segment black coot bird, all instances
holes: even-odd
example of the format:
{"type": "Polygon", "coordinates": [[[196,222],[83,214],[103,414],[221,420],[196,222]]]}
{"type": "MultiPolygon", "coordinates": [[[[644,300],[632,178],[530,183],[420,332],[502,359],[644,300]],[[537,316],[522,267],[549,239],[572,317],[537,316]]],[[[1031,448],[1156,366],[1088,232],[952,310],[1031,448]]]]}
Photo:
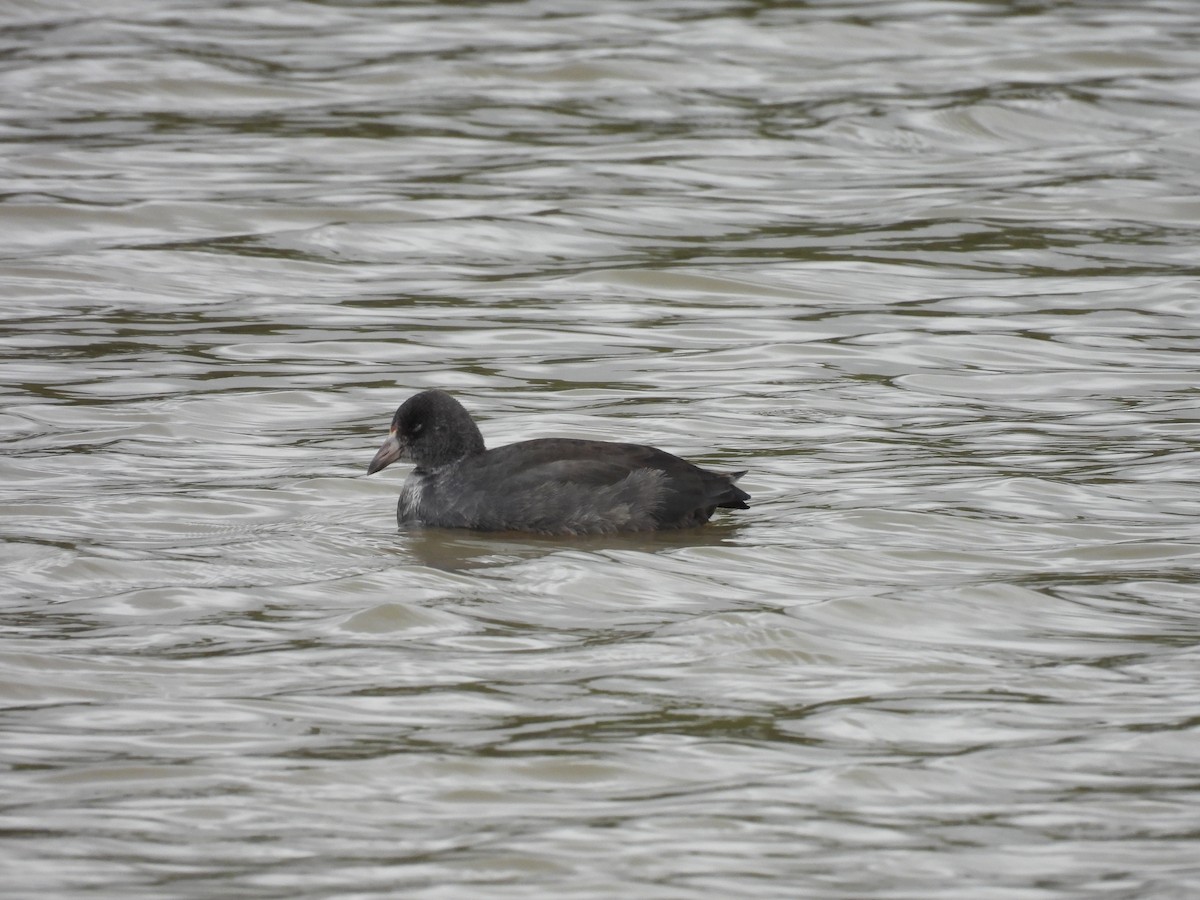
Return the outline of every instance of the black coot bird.
{"type": "Polygon", "coordinates": [[[416,466],[403,485],[396,515],[401,526],[409,525],[579,535],[683,528],[705,524],[717,508],[747,509],[748,494],[734,484],[745,472],[724,474],[708,471],[652,446],[575,439],[544,439],[525,441],[489,450],[469,413],[456,399],[441,390],[427,390],[405,400],[393,417],[390,434],[368,466],[369,475],[398,460],[411,460],[416,466]]]}

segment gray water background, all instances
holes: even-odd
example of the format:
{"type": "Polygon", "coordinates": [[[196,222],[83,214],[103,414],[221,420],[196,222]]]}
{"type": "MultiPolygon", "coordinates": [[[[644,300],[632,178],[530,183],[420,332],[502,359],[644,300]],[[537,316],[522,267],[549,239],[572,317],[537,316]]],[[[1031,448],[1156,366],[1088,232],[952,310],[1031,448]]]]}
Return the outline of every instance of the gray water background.
{"type": "Polygon", "coordinates": [[[0,335],[0,872],[6,897],[235,898],[876,898],[1026,900],[1200,897],[1200,630],[1197,376],[1200,369],[1200,8],[1190,0],[867,2],[212,3],[43,0],[6,6],[0,20],[0,335]],[[476,415],[490,444],[554,435],[650,442],[717,469],[744,469],[754,507],[685,534],[580,540],[397,531],[393,516],[403,465],[368,479],[363,472],[400,400],[433,385],[454,391],[476,415]]]}

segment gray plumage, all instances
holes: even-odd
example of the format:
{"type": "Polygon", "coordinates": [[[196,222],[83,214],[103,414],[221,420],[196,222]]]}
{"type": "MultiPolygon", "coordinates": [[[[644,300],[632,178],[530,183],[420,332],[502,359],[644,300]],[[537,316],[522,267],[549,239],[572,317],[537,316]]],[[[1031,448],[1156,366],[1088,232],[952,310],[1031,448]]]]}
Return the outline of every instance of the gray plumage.
{"type": "Polygon", "coordinates": [[[596,534],[681,528],[705,524],[717,508],[746,509],[749,495],[734,484],[745,472],[725,474],[708,471],[652,446],[574,439],[542,439],[521,442],[489,450],[468,411],[445,391],[429,390],[407,399],[394,414],[390,435],[369,465],[369,475],[402,458],[415,464],[402,489],[397,510],[400,526],[426,526],[562,534],[596,534]]]}

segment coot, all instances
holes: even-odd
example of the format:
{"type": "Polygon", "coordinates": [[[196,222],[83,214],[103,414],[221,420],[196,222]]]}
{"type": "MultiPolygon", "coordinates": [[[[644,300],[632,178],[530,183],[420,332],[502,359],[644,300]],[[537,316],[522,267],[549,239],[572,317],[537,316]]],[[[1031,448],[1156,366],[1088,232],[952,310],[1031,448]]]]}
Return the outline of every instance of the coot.
{"type": "Polygon", "coordinates": [[[578,535],[683,528],[705,524],[717,508],[747,509],[748,494],[734,484],[745,472],[724,474],[708,471],[652,446],[574,439],[537,439],[488,450],[471,415],[456,399],[441,390],[427,390],[405,400],[393,417],[390,434],[368,466],[368,476],[401,458],[416,465],[402,487],[396,515],[401,526],[409,525],[578,535]]]}

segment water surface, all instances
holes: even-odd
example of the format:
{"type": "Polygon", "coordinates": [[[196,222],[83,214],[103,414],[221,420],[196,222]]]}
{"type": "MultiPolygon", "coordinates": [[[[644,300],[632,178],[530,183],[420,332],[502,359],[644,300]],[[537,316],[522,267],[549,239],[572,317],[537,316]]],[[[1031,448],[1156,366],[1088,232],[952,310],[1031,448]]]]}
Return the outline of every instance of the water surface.
{"type": "Polygon", "coordinates": [[[1197,219],[1200,17],[1190,2],[718,2],[399,4],[45,2],[7,11],[0,29],[4,330],[0,354],[0,743],[4,878],[10,897],[458,897],[1181,898],[1200,893],[1197,834],[1200,698],[1197,219]],[[745,469],[754,507],[689,533],[578,540],[395,529],[394,506],[404,468],[363,476],[396,405],[418,389],[451,389],[476,415],[490,444],[554,435],[649,442],[717,469],[745,469]]]}

